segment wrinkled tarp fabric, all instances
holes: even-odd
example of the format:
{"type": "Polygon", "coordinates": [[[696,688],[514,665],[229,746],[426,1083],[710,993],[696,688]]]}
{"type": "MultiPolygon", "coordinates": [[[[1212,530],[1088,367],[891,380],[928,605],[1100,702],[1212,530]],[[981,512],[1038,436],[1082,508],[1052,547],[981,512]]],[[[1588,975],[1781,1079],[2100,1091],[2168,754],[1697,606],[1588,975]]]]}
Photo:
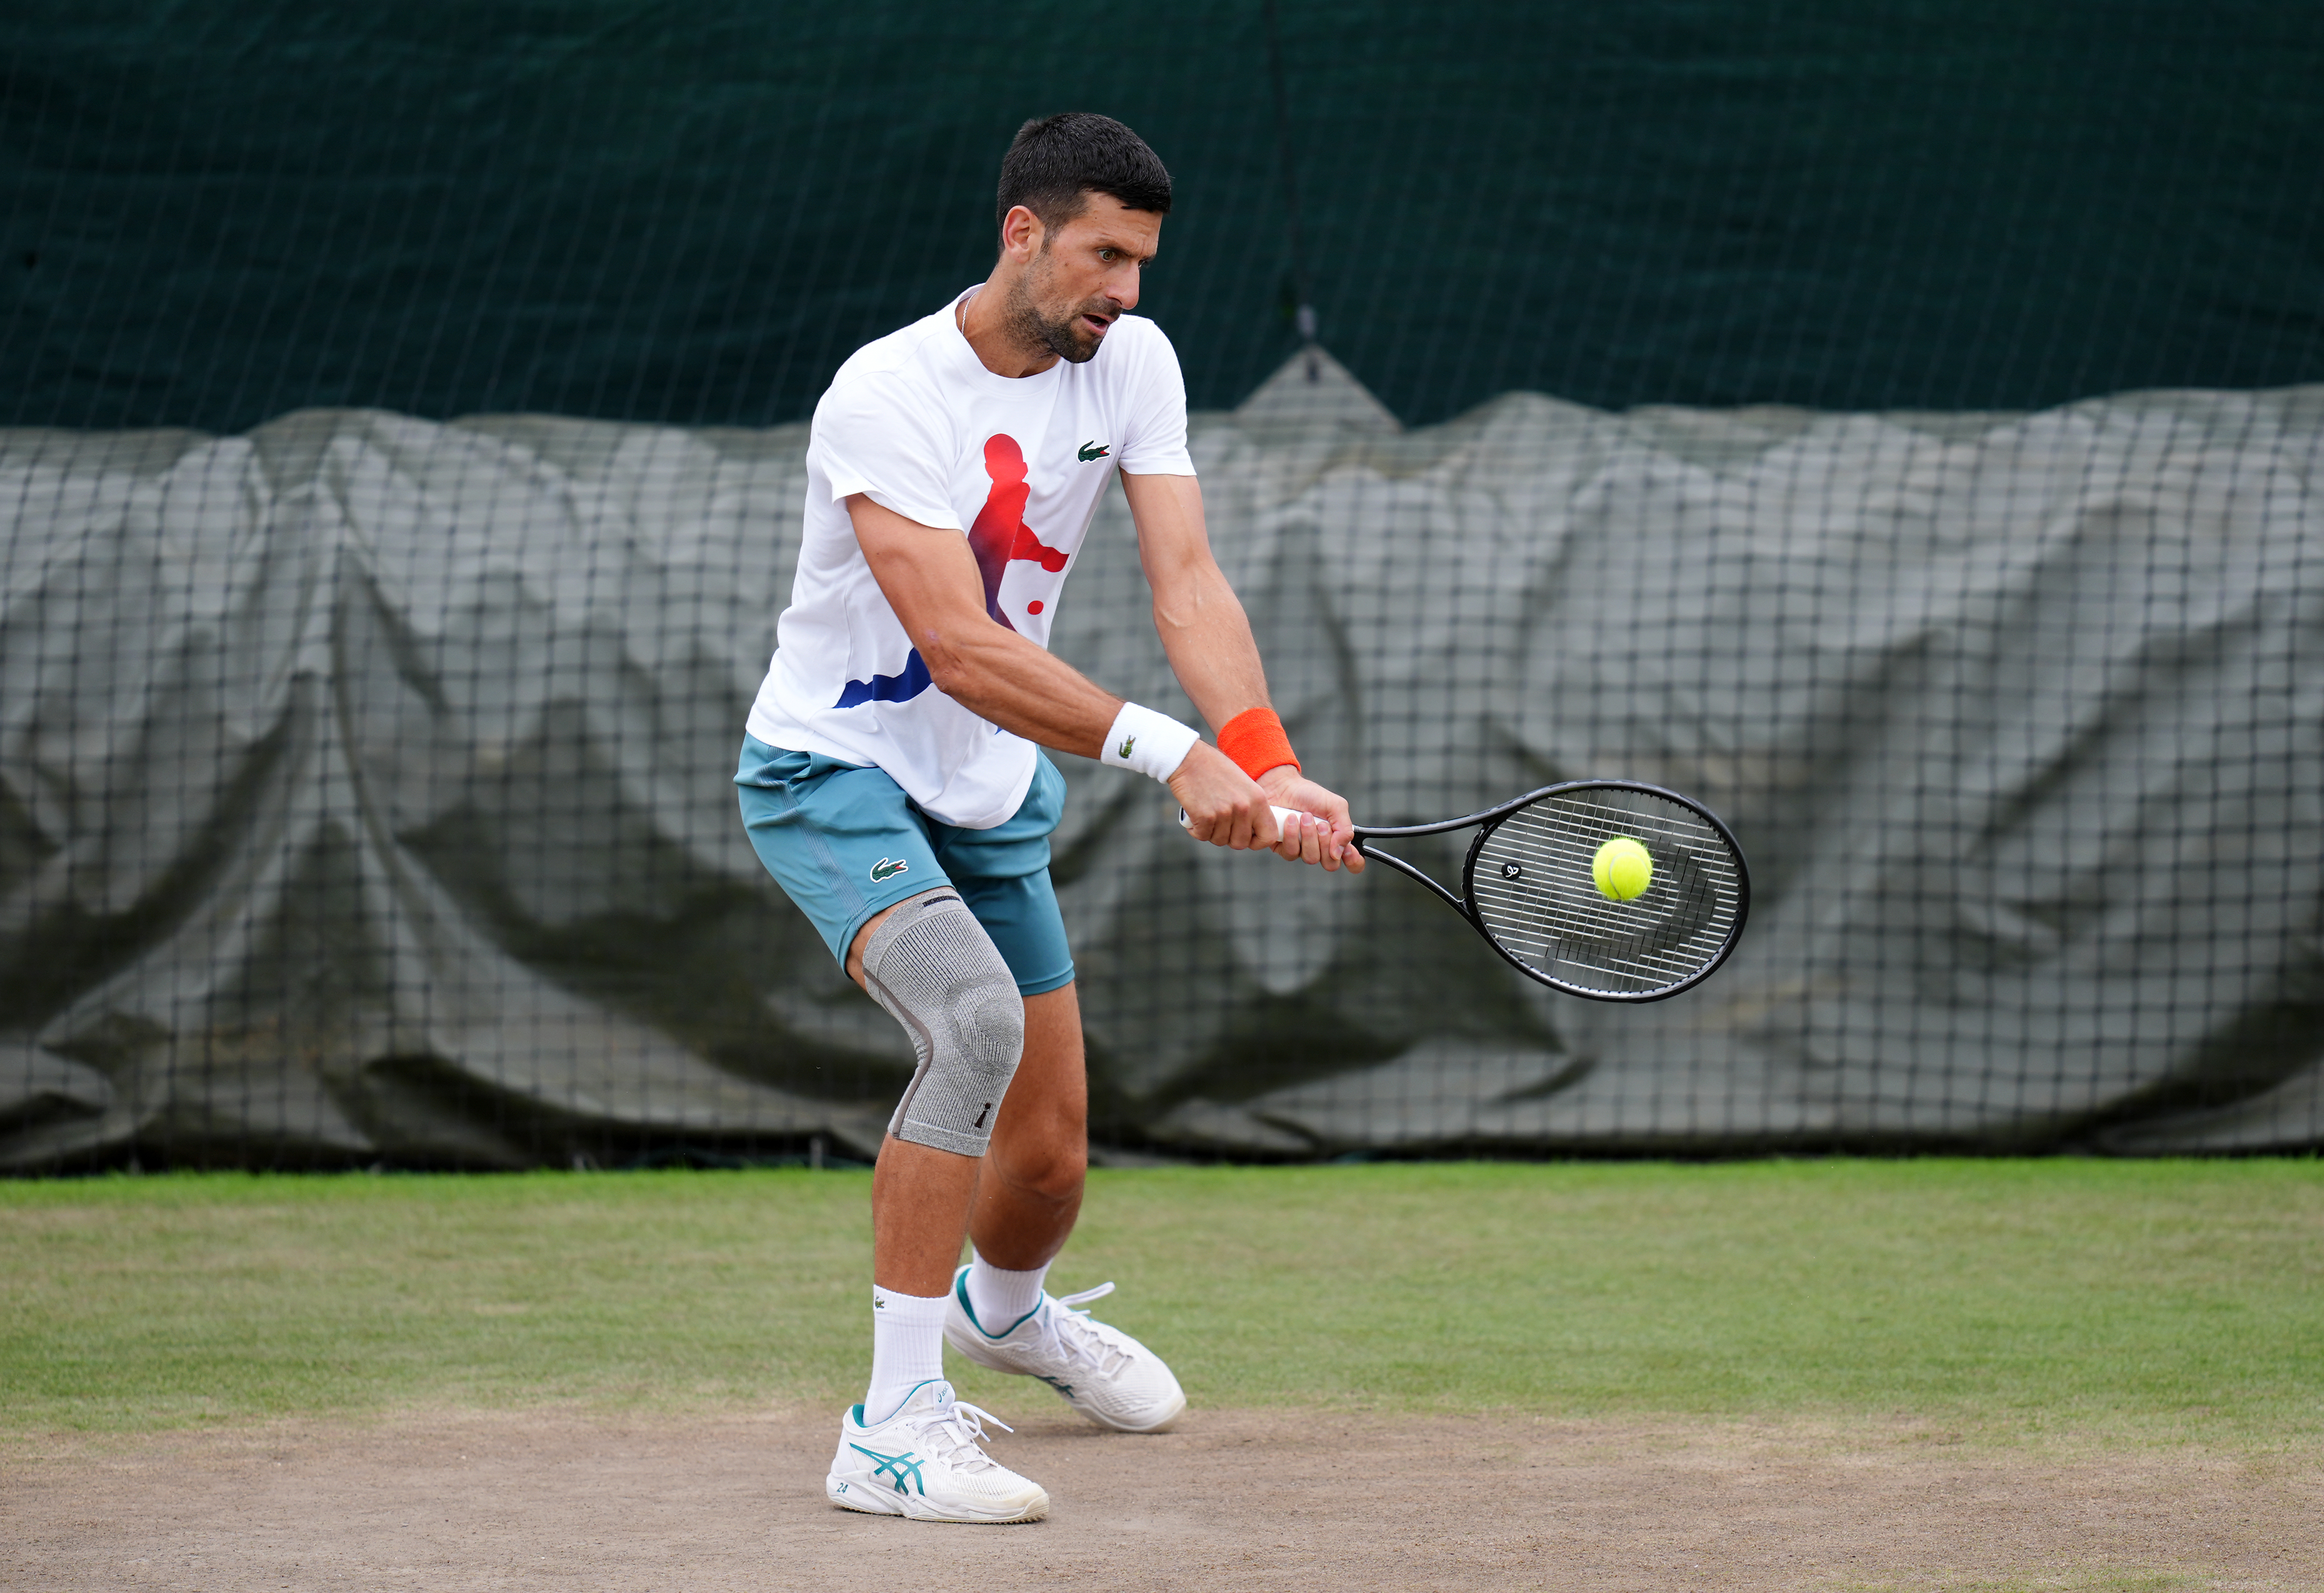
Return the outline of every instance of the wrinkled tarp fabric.
{"type": "MultiPolygon", "coordinates": [[[[1918,1145],[2135,1150],[2278,1148],[2324,1144],[2324,389],[2138,394],[2024,416],[1587,410],[1523,392],[1407,434],[1323,359],[1194,428],[1213,539],[1260,635],[1277,704],[1307,766],[1376,824],[1446,817],[1562,778],[1644,778],[1698,795],[1729,820],[1751,857],[1757,896],[1741,951],[1698,991],[1651,1008],[1592,1006],[1522,981],[1426,895],[1381,869],[1358,879],[1193,844],[1152,783],[1075,760],[1055,871],[1080,965],[1098,1131],[1113,1142],[1244,1154],[1918,1145]]],[[[818,1133],[868,1154],[911,1060],[897,1027],[845,981],[744,844],[728,778],[798,548],[804,429],[692,430],[531,417],[436,423],[354,410],[295,413],[246,434],[0,432],[0,1166],[26,1170],[145,1155],[225,1163],[521,1165],[591,1156],[779,1150],[818,1133]]],[[[1065,596],[1057,649],[1110,688],[1188,716],[1149,628],[1127,512],[1111,495],[1065,596]]],[[[1452,878],[1458,841],[1407,851],[1452,878]]]]}

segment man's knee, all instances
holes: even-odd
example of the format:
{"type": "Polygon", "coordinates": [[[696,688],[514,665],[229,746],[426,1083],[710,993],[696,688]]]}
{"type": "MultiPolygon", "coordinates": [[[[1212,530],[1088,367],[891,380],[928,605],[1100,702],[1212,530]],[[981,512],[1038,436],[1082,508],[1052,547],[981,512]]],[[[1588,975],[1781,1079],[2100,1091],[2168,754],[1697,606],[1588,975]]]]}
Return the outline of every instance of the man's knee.
{"type": "Polygon", "coordinates": [[[866,988],[879,1003],[903,1024],[914,1043],[918,1065],[889,1129],[897,1138],[961,1155],[983,1156],[1006,1091],[1022,1055],[1025,1032],[1024,1007],[1005,962],[956,892],[940,889],[910,899],[891,911],[865,944],[862,962],[866,988]]]}

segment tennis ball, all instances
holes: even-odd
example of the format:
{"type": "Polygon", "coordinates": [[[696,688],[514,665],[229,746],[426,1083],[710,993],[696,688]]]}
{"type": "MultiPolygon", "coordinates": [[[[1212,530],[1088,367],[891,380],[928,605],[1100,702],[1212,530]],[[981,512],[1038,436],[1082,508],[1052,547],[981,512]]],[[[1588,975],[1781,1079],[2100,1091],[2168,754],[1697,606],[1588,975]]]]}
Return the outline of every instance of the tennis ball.
{"type": "Polygon", "coordinates": [[[1618,835],[1607,840],[1594,853],[1592,867],[1593,880],[1600,893],[1610,900],[1629,901],[1643,894],[1651,885],[1654,870],[1648,849],[1633,837],[1618,835]]]}

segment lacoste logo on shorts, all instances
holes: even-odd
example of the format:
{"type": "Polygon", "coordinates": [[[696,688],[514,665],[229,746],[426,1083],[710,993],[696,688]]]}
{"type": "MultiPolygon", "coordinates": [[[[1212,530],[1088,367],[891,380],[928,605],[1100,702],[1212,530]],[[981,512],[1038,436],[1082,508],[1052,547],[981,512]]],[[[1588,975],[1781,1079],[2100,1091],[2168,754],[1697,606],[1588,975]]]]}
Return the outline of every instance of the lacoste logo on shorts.
{"type": "Polygon", "coordinates": [[[1109,456],[1110,447],[1093,441],[1084,444],[1077,451],[1077,457],[1080,462],[1091,462],[1109,456]]]}
{"type": "Polygon", "coordinates": [[[908,870],[908,860],[893,860],[884,857],[872,865],[869,871],[869,879],[875,883],[883,882],[908,870]]]}

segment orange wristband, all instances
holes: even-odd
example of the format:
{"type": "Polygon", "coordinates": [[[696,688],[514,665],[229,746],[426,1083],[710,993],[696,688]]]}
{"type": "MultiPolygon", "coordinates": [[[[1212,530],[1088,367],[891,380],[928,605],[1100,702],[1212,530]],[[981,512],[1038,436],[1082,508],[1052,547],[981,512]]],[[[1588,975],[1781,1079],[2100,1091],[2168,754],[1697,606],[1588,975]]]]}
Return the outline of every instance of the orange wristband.
{"type": "Polygon", "coordinates": [[[1217,740],[1220,750],[1254,779],[1273,769],[1287,764],[1296,769],[1300,768],[1277,715],[1271,708],[1255,707],[1235,716],[1222,728],[1217,740]]]}

